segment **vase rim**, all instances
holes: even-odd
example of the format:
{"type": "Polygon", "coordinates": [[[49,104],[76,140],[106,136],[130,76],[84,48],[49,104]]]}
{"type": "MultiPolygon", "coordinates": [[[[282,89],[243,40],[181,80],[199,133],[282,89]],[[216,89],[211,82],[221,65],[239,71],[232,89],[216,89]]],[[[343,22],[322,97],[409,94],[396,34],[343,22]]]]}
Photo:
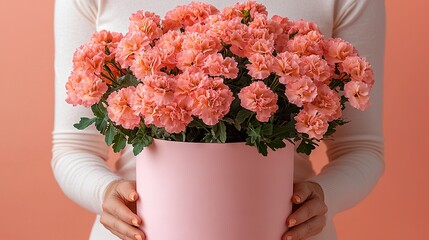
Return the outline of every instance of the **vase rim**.
{"type": "Polygon", "coordinates": [[[158,142],[169,143],[173,142],[179,144],[195,145],[208,144],[216,144],[223,145],[221,144],[238,145],[246,145],[244,141],[242,142],[234,142],[220,143],[214,142],[216,143],[200,142],[187,142],[177,141],[167,140],[155,138],[153,138],[153,141],[158,142]]]}

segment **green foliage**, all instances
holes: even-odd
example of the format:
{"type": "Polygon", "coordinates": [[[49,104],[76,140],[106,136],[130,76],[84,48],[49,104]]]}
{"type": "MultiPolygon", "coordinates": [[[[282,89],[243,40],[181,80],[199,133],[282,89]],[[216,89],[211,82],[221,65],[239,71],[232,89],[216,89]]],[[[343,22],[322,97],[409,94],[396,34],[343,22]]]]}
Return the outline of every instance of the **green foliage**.
{"type": "Polygon", "coordinates": [[[78,129],[81,130],[85,129],[86,128],[95,122],[96,118],[91,118],[91,119],[84,117],[82,117],[79,122],[79,123],[74,124],[73,126],[78,129]]]}

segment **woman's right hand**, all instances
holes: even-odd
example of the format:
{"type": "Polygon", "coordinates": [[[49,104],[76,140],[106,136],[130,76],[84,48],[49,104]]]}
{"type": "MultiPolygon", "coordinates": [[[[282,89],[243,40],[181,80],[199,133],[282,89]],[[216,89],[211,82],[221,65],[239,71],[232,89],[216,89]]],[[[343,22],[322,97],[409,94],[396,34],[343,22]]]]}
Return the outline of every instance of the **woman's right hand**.
{"type": "Polygon", "coordinates": [[[138,227],[142,224],[142,220],[136,214],[136,200],[138,199],[138,195],[136,189],[135,181],[121,180],[116,180],[109,184],[105,194],[100,221],[104,226],[106,228],[121,239],[130,240],[145,240],[145,235],[138,227]]]}

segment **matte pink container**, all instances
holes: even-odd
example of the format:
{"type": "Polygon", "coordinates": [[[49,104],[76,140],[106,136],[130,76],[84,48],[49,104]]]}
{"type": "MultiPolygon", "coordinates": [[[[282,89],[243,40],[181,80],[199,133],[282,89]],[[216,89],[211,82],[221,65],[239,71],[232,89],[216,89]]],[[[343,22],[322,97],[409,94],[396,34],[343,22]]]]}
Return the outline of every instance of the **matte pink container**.
{"type": "Polygon", "coordinates": [[[293,145],[288,144],[286,148],[278,150],[274,152],[270,151],[267,158],[260,155],[254,147],[247,146],[243,143],[188,143],[159,140],[154,140],[153,144],[145,149],[137,157],[136,171],[137,185],[137,190],[140,196],[137,212],[143,221],[142,229],[146,234],[148,240],[280,240],[283,234],[287,229],[285,222],[292,209],[291,200],[293,185],[293,162],[294,150],[293,145]]]}

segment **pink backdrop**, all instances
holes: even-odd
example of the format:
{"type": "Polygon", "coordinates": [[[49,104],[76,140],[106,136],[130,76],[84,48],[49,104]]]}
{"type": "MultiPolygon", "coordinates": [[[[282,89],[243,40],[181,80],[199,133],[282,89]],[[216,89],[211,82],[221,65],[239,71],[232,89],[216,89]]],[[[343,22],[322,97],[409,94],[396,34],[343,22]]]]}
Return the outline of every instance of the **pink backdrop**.
{"type": "MultiPolygon", "coordinates": [[[[50,168],[52,119],[53,113],[53,38],[52,25],[54,0],[42,1],[9,1],[0,8],[1,53],[0,64],[1,91],[0,98],[1,155],[0,182],[1,195],[0,200],[0,239],[60,239],[67,240],[86,239],[94,216],[80,208],[64,196],[55,181],[50,168]]],[[[429,80],[427,76],[429,48],[426,40],[429,36],[429,24],[427,17],[428,2],[424,0],[391,0],[387,3],[387,36],[385,88],[384,102],[385,108],[384,117],[386,144],[386,172],[379,184],[367,199],[355,208],[337,216],[336,221],[340,238],[345,240],[418,239],[426,239],[429,192],[427,173],[429,149],[425,138],[429,135],[426,120],[429,115],[429,109],[425,100],[429,86],[429,80]]],[[[323,163],[323,148],[315,157],[319,166],[323,163]]]]}

